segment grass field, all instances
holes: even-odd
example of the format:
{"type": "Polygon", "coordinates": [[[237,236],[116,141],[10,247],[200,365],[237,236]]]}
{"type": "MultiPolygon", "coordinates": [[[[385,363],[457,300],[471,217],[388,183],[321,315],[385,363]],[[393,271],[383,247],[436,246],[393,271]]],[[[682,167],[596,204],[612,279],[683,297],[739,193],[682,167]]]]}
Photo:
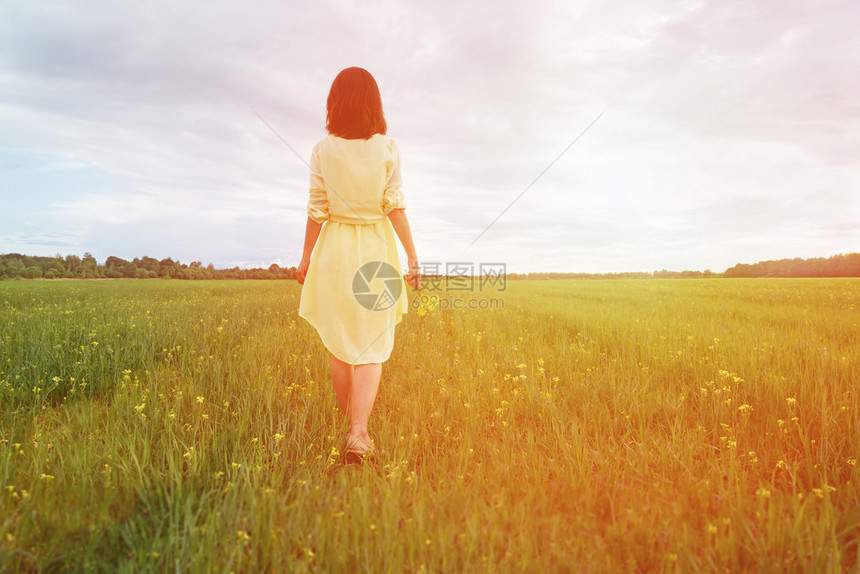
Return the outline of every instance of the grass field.
{"type": "Polygon", "coordinates": [[[0,571],[46,571],[57,568],[84,571],[454,571],[713,572],[736,571],[835,572],[860,570],[860,398],[860,281],[856,280],[700,280],[509,281],[503,293],[441,293],[442,300],[499,297],[504,309],[412,309],[398,328],[395,352],[386,364],[370,431],[382,451],[377,462],[361,466],[340,464],[344,428],[328,378],[328,355],[312,328],[297,315],[300,287],[294,282],[191,282],[163,281],[1,282],[0,291],[0,571]]]}

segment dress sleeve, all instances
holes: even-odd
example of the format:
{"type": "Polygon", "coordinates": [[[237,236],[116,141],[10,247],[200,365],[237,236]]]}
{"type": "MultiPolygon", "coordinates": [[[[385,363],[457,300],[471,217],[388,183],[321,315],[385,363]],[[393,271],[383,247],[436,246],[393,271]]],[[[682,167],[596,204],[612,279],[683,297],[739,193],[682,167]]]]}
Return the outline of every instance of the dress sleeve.
{"type": "Polygon", "coordinates": [[[384,214],[387,215],[394,209],[404,209],[405,205],[402,187],[400,160],[399,148],[394,140],[390,140],[390,152],[391,156],[387,164],[388,168],[388,176],[386,185],[383,193],[382,206],[384,214]]]}
{"type": "Polygon", "coordinates": [[[329,219],[329,203],[325,186],[320,170],[319,149],[319,143],[313,149],[310,160],[310,195],[307,207],[308,216],[314,221],[321,224],[329,219]]]}

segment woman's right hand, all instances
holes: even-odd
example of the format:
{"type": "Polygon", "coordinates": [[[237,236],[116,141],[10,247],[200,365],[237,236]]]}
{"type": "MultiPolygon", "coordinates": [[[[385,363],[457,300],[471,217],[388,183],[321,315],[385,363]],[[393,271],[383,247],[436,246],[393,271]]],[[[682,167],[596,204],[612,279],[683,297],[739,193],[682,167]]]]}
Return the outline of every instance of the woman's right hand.
{"type": "Polygon", "coordinates": [[[298,266],[296,270],[296,279],[300,285],[303,285],[309,265],[310,261],[307,259],[302,259],[298,266]]]}
{"type": "Polygon", "coordinates": [[[406,277],[406,281],[413,289],[420,290],[421,284],[421,277],[419,264],[417,258],[409,258],[408,263],[409,271],[406,277]]]}

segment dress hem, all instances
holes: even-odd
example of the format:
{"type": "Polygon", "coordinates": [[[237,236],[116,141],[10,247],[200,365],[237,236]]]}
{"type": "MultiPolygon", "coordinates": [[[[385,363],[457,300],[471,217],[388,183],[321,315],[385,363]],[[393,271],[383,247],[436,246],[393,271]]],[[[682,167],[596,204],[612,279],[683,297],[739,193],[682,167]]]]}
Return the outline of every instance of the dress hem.
{"type": "MultiPolygon", "coordinates": [[[[383,363],[389,360],[393,350],[393,344],[391,349],[387,354],[385,358],[381,360],[371,360],[359,362],[353,362],[344,358],[338,353],[332,350],[332,346],[327,343],[326,338],[314,322],[308,317],[300,313],[298,313],[300,317],[307,321],[317,332],[326,350],[333,355],[339,360],[345,363],[352,365],[383,363]]],[[[398,316],[392,328],[392,329],[402,322],[402,313],[398,316]]]]}

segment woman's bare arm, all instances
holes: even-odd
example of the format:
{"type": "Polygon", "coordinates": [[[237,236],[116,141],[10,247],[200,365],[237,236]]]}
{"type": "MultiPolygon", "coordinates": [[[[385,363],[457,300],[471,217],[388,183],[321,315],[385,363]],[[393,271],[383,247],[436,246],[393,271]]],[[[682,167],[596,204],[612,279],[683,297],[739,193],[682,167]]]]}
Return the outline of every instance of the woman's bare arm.
{"type": "Polygon", "coordinates": [[[404,209],[394,209],[387,215],[407,255],[409,272],[407,276],[407,280],[414,289],[420,289],[420,273],[416,250],[414,244],[409,223],[404,209]]]}
{"type": "Polygon", "coordinates": [[[296,271],[296,278],[300,285],[304,283],[306,273],[310,262],[310,258],[322,228],[323,224],[319,223],[308,217],[306,226],[305,239],[302,259],[296,271]]]}

